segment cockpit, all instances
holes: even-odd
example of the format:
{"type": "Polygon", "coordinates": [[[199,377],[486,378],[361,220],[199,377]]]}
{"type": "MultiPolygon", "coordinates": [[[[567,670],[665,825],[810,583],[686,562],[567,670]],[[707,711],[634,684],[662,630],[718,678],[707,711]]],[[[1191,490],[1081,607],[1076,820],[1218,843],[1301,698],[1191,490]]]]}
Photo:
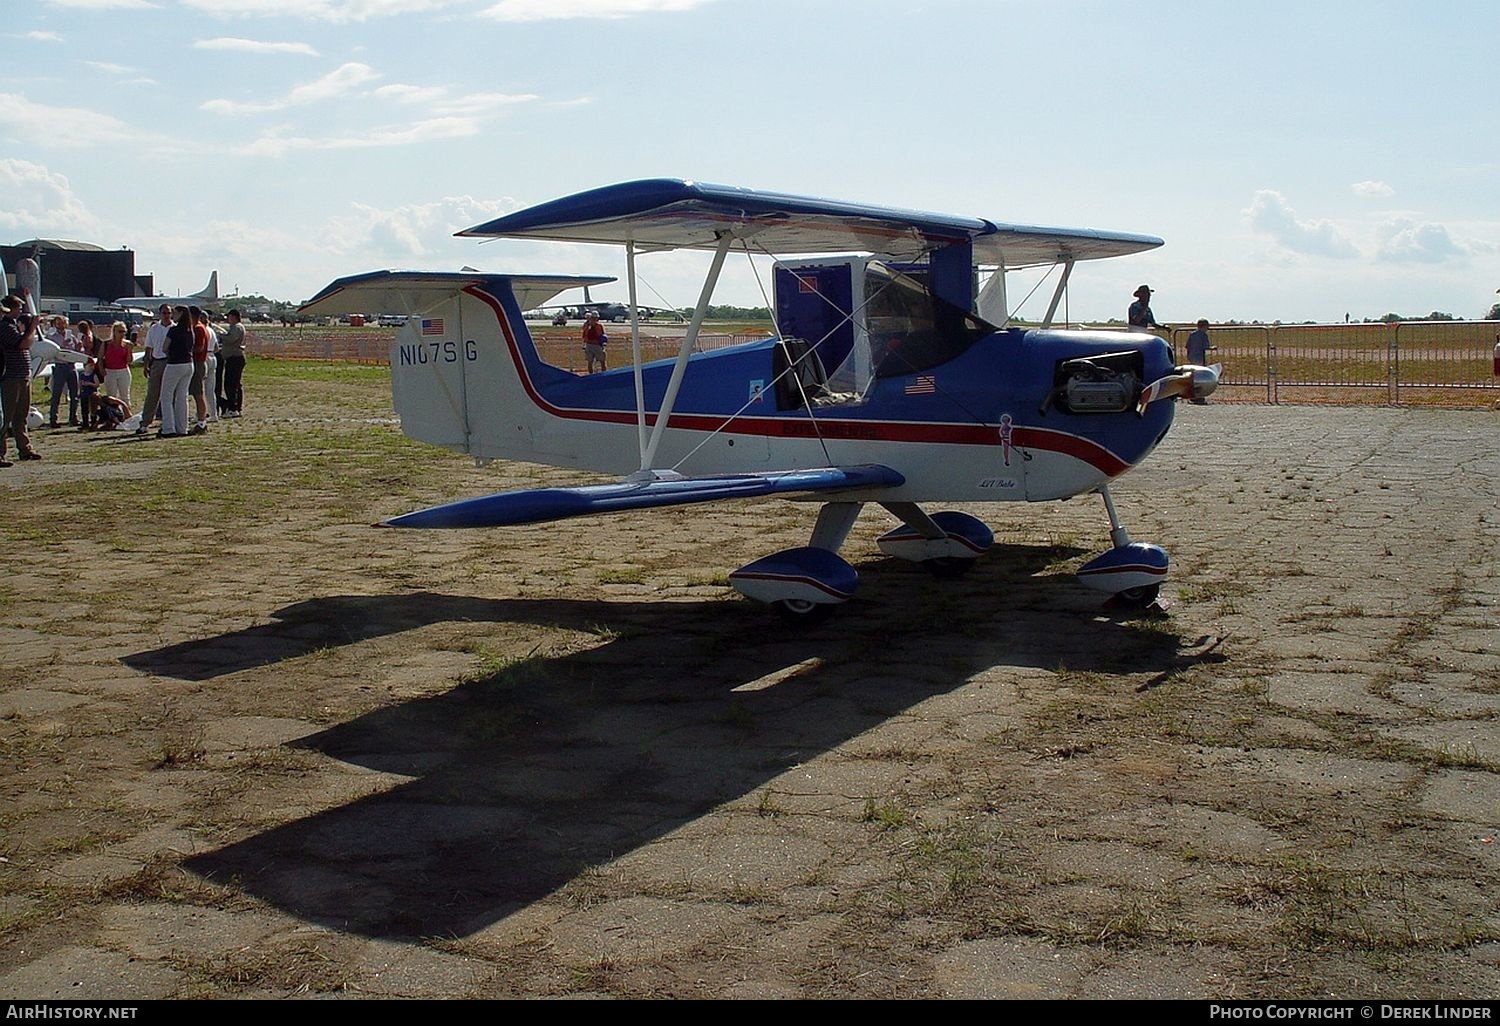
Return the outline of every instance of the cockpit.
{"type": "Polygon", "coordinates": [[[778,346],[776,367],[778,408],[863,402],[877,379],[914,375],[945,363],[962,354],[979,339],[996,330],[991,324],[930,292],[925,265],[899,265],[868,257],[849,257],[836,261],[776,266],[778,325],[785,344],[778,346]],[[789,362],[797,367],[796,375],[781,375],[789,362]]]}

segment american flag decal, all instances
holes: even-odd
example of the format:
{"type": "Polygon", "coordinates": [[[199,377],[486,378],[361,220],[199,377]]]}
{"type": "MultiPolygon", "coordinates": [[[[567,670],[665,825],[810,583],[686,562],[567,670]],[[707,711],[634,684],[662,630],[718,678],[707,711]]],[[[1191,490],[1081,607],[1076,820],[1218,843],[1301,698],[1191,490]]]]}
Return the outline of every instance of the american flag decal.
{"type": "Polygon", "coordinates": [[[420,334],[424,336],[433,335],[440,336],[445,334],[444,318],[433,318],[431,319],[422,319],[420,327],[420,334]]]}
{"type": "Polygon", "coordinates": [[[922,375],[916,377],[905,386],[904,392],[908,395],[917,395],[934,394],[936,390],[935,379],[933,375],[922,375]]]}

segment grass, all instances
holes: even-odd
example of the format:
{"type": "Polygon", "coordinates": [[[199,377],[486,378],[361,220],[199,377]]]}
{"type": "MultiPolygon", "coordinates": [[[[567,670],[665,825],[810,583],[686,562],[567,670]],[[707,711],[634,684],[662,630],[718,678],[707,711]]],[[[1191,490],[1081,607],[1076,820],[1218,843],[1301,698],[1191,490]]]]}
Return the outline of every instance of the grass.
{"type": "Polygon", "coordinates": [[[873,797],[867,798],[860,818],[862,822],[871,824],[881,831],[893,831],[910,824],[912,820],[911,814],[893,799],[887,798],[878,802],[873,797]]]}
{"type": "Polygon", "coordinates": [[[634,566],[617,566],[601,570],[598,575],[598,581],[602,584],[642,584],[646,579],[646,572],[643,568],[634,566]]]}
{"type": "Polygon", "coordinates": [[[543,643],[539,642],[530,652],[519,656],[495,651],[485,646],[479,646],[476,652],[477,664],[474,669],[460,678],[460,683],[484,684],[489,691],[502,691],[515,687],[534,683],[545,678],[552,656],[548,654],[539,654],[543,643]]]}
{"type": "Polygon", "coordinates": [[[1062,686],[1075,687],[1096,690],[1106,688],[1113,678],[1108,674],[1102,672],[1073,670],[1060,662],[1055,670],[1058,684],[1062,686]]]}
{"type": "Polygon", "coordinates": [[[768,787],[761,790],[756,809],[757,815],[766,818],[775,818],[786,815],[788,810],[782,805],[774,792],[768,787]]]}
{"type": "Polygon", "coordinates": [[[137,872],[106,884],[100,888],[100,895],[109,899],[145,902],[163,902],[221,908],[227,911],[240,911],[254,905],[235,889],[217,886],[182,870],[174,854],[158,853],[149,858],[137,872]]]}
{"type": "Polygon", "coordinates": [[[241,991],[277,991],[286,995],[333,994],[348,990],[356,976],[346,954],[328,950],[329,944],[314,938],[291,938],[239,949],[202,961],[181,953],[173,959],[179,970],[209,986],[212,993],[233,993],[241,991]]]}
{"type": "Polygon", "coordinates": [[[198,731],[176,732],[163,737],[158,741],[153,769],[172,769],[185,767],[200,762],[206,755],[202,732],[198,731]]]}

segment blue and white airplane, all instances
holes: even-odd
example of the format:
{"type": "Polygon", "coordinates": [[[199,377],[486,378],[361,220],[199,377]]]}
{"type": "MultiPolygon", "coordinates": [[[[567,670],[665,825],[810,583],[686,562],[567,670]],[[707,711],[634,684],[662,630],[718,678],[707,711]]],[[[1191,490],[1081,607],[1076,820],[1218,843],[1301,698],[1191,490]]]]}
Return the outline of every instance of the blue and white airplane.
{"type": "Polygon", "coordinates": [[[1055,500],[1098,491],[1110,520],[1112,547],[1079,569],[1080,581],[1136,607],[1155,601],[1169,563],[1161,547],[1131,541],[1114,510],[1109,484],[1152,452],[1172,424],[1174,397],[1205,397],[1217,386],[1217,368],[1175,365],[1168,343],[1150,334],[1050,328],[1075,262],[1149,250],[1163,241],[1144,235],[1011,224],[661,178],[608,186],[525,209],[458,233],[463,236],[623,244],[631,304],[635,305],[637,255],[673,249],[711,250],[711,265],[676,358],[641,363],[638,320],[632,322],[633,365],[585,376],[542,362],[521,315],[569,288],[615,280],[588,276],[382,271],[338,279],[301,308],[309,315],[399,309],[412,314],[392,345],[394,403],[407,436],[487,461],[498,457],[621,475],[617,482],[501,493],[442,505],[385,520],[383,527],[434,528],[519,525],[608,512],[774,494],[822,502],[808,545],[765,556],[729,574],[733,587],[796,622],[818,622],[855,592],[858,574],[838,553],[864,504],[877,503],[902,522],[878,540],[880,549],[947,577],[960,575],[993,544],[991,529],[966,512],[925,512],[921,503],[1055,500]],[[776,331],[763,340],[697,353],[695,344],[724,261],[733,251],[802,257],[774,264],[776,331]],[[1005,271],[1040,265],[1063,268],[1041,328],[1007,328],[1005,271]]]}

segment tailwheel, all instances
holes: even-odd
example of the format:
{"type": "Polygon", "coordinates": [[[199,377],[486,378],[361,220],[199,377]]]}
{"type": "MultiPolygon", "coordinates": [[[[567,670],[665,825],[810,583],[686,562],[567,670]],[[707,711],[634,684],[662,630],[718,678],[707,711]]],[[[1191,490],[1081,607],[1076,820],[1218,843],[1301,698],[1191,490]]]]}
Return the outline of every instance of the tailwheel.
{"type": "Polygon", "coordinates": [[[771,603],[778,615],[787,622],[798,626],[809,627],[820,624],[830,617],[834,609],[834,603],[819,603],[801,599],[785,599],[771,603]]]}
{"type": "Polygon", "coordinates": [[[1123,605],[1130,608],[1143,609],[1151,605],[1159,596],[1161,585],[1159,583],[1131,588],[1115,593],[1114,597],[1123,605]]]}
{"type": "Polygon", "coordinates": [[[949,580],[961,578],[969,572],[979,560],[961,557],[937,557],[920,561],[920,565],[933,577],[940,580],[949,580]]]}

